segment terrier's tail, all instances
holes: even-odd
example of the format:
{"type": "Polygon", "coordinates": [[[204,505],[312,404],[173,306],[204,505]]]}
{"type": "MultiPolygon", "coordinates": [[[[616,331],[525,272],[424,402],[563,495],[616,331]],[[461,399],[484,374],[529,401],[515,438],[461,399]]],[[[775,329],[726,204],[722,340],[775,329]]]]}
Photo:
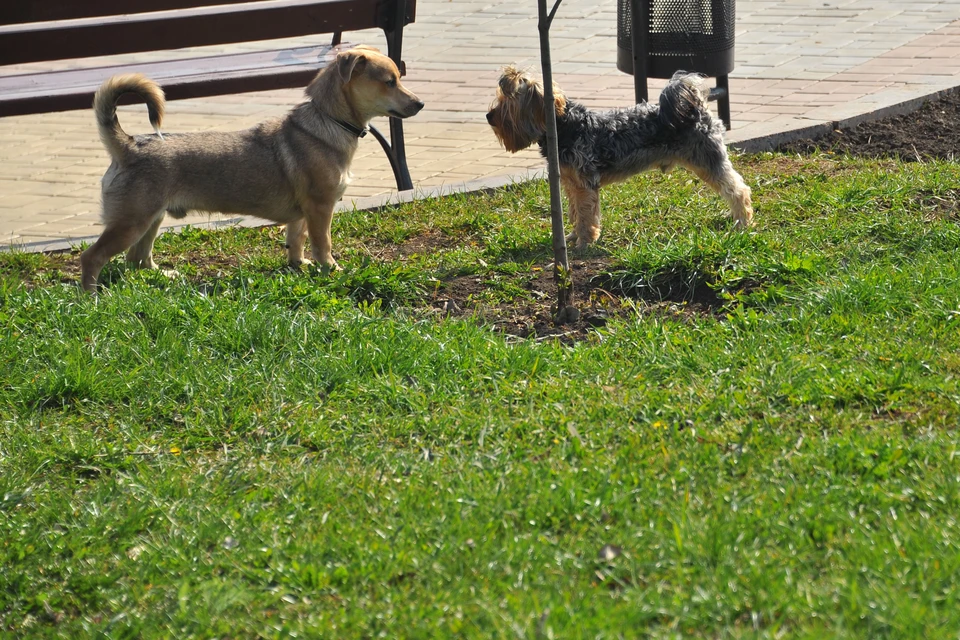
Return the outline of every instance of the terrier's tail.
{"type": "Polygon", "coordinates": [[[705,109],[706,98],[703,87],[703,75],[681,71],[677,71],[662,91],[659,99],[661,123],[666,127],[672,129],[681,129],[686,128],[699,121],[701,114],[705,109]]]}
{"type": "Polygon", "coordinates": [[[100,138],[106,149],[114,161],[123,162],[132,147],[133,138],[124,132],[120,126],[116,111],[116,103],[123,93],[136,93],[146,104],[150,123],[161,138],[160,129],[165,107],[164,93],[158,84],[140,74],[126,74],[112,77],[104,82],[95,94],[93,108],[96,116],[100,138]]]}

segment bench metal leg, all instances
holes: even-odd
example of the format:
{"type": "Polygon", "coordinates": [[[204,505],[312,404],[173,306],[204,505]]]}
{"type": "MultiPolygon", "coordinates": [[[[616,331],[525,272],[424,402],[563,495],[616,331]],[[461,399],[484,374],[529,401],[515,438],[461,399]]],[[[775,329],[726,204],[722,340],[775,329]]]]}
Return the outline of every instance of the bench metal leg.
{"type": "Polygon", "coordinates": [[[371,125],[369,130],[381,145],[390,163],[397,182],[398,191],[409,190],[413,188],[403,151],[403,142],[402,123],[400,119],[390,117],[392,145],[377,128],[371,125]],[[394,123],[400,131],[394,130],[394,123]],[[399,140],[400,146],[396,145],[399,140]],[[400,153],[396,152],[399,147],[400,153]]]}
{"type": "MultiPolygon", "coordinates": [[[[371,131],[380,143],[388,157],[396,179],[398,191],[411,190],[413,186],[406,160],[402,119],[390,117],[390,142],[387,141],[379,131],[371,126],[371,131]]],[[[388,50],[388,55],[396,64],[402,77],[406,71],[402,56],[402,34],[405,21],[407,4],[406,0],[396,0],[394,4],[394,14],[388,26],[384,27],[388,50]]]]}

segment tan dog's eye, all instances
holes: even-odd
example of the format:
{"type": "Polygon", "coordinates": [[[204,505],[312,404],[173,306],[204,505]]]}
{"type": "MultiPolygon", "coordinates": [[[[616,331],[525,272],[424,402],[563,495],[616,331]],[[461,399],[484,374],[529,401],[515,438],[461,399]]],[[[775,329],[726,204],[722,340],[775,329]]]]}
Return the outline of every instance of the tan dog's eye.
{"type": "Polygon", "coordinates": [[[386,81],[386,85],[390,88],[394,88],[398,85],[396,79],[391,79],[386,81]]]}

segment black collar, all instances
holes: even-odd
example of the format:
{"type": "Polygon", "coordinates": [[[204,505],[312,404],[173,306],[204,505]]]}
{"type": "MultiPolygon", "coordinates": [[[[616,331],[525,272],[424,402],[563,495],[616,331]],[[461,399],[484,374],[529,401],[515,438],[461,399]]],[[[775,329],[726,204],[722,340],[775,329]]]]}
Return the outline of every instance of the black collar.
{"type": "MultiPolygon", "coordinates": [[[[336,119],[331,118],[335,123],[350,133],[360,138],[364,137],[367,133],[367,129],[360,129],[354,126],[336,119]]],[[[325,140],[316,134],[316,133],[305,127],[294,119],[290,119],[289,121],[295,128],[320,141],[324,141],[325,140]]]]}
{"type": "Polygon", "coordinates": [[[367,128],[360,128],[354,125],[336,118],[329,116],[335,123],[348,132],[359,138],[363,138],[367,133],[367,128]]]}
{"type": "Polygon", "coordinates": [[[350,133],[358,138],[361,138],[365,136],[367,132],[367,128],[360,128],[350,123],[346,122],[318,109],[316,104],[311,100],[309,104],[323,117],[329,118],[331,120],[347,132],[350,133]]]}

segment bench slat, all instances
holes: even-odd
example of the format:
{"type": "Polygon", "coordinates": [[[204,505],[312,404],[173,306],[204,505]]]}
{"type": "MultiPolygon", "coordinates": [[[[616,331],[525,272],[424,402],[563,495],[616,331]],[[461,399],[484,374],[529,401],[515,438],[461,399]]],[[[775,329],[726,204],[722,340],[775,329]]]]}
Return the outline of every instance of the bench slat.
{"type": "MultiPolygon", "coordinates": [[[[0,25],[47,21],[55,21],[81,18],[190,8],[198,6],[198,0],[11,0],[0,3],[0,25]]],[[[243,2],[255,2],[261,0],[201,0],[203,5],[222,5],[243,2]]]]}
{"type": "Polygon", "coordinates": [[[266,0],[257,2],[118,16],[0,26],[0,65],[70,59],[82,52],[83,57],[90,57],[284,38],[386,26],[389,17],[384,0],[266,0]]]}
{"type": "MultiPolygon", "coordinates": [[[[330,45],[158,62],[0,77],[0,117],[91,108],[94,92],[105,79],[118,74],[139,72],[157,81],[171,100],[277,89],[305,87],[318,71],[332,62],[337,52],[354,45],[342,44],[335,48],[330,45]]],[[[136,103],[138,99],[131,95],[121,102],[136,103]]]]}

